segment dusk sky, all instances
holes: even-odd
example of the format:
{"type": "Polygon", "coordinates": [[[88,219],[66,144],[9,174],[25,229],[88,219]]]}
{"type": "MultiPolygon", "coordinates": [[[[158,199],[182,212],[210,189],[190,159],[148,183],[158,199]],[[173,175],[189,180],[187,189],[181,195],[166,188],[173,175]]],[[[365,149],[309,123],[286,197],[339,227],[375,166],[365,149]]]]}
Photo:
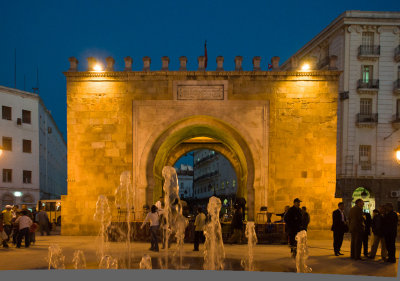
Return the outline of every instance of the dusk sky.
{"type": "Polygon", "coordinates": [[[62,72],[67,71],[69,67],[68,57],[75,56],[79,61],[79,70],[87,70],[87,57],[92,56],[101,59],[111,56],[116,60],[115,71],[123,70],[124,64],[123,58],[130,55],[133,59],[133,70],[141,70],[143,66],[142,58],[149,55],[152,59],[151,70],[161,69],[161,56],[170,56],[170,70],[179,70],[179,56],[188,56],[188,70],[197,70],[197,57],[204,54],[204,41],[207,40],[208,60],[208,70],[216,70],[216,56],[221,55],[225,57],[224,70],[234,70],[234,56],[243,55],[243,70],[252,70],[252,57],[262,56],[262,70],[267,70],[267,64],[273,56],[281,56],[281,64],[337,17],[346,10],[385,11],[400,11],[399,0],[364,1],[296,1],[292,0],[280,1],[238,1],[234,0],[224,1],[213,0],[145,1],[105,1],[101,0],[93,1],[36,1],[28,0],[8,1],[2,0],[0,4],[0,85],[14,88],[14,48],[17,53],[17,88],[24,91],[24,76],[26,77],[25,90],[30,92],[36,85],[36,69],[39,68],[39,82],[40,94],[46,106],[51,112],[65,138],[67,134],[66,125],[66,80],[62,72]]]}

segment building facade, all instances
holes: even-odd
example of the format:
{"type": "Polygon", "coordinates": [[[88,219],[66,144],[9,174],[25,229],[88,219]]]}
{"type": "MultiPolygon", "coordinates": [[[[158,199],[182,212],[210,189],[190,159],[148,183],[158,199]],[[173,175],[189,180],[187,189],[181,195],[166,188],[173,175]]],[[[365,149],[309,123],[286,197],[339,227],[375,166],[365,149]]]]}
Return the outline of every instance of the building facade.
{"type": "Polygon", "coordinates": [[[279,211],[298,196],[310,210],[310,231],[329,230],[331,223],[331,211],[340,200],[334,198],[336,178],[336,147],[337,123],[336,114],[339,71],[281,71],[273,65],[274,71],[261,70],[259,57],[254,57],[252,70],[242,70],[242,57],[235,57],[235,69],[227,71],[223,67],[223,57],[218,57],[218,71],[206,71],[204,67],[204,57],[198,57],[198,71],[188,71],[186,67],[187,57],[180,57],[180,70],[168,70],[168,58],[162,57],[163,69],[154,71],[150,69],[151,58],[143,57],[143,71],[132,71],[132,59],[126,56],[124,70],[114,71],[114,58],[108,57],[105,70],[96,70],[96,58],[88,58],[88,70],[78,71],[78,61],[72,56],[70,69],[65,73],[66,79],[68,142],[68,196],[62,196],[63,235],[89,235],[97,233],[100,225],[93,217],[96,211],[96,203],[105,196],[108,200],[111,212],[116,213],[114,187],[118,186],[120,174],[130,170],[134,192],[134,206],[140,208],[145,205],[154,204],[162,194],[163,180],[162,170],[166,166],[172,166],[184,155],[195,150],[204,149],[216,151],[228,159],[236,173],[237,181],[236,196],[245,198],[247,203],[248,220],[253,221],[263,205],[271,212],[279,211]]]}
{"type": "Polygon", "coordinates": [[[400,207],[400,166],[395,157],[395,151],[400,144],[400,12],[380,12],[346,11],[337,18],[281,66],[284,70],[295,69],[307,63],[314,69],[336,69],[342,72],[339,82],[338,98],[337,173],[337,180],[336,197],[342,198],[349,209],[356,199],[362,198],[366,203],[364,208],[371,212],[376,207],[387,202],[392,202],[398,211],[400,207]]]}
{"type": "Polygon", "coordinates": [[[226,198],[230,197],[231,198],[236,196],[237,188],[237,178],[234,169],[228,160],[222,155],[212,150],[203,149],[194,151],[194,183],[193,187],[194,197],[198,199],[203,199],[208,198],[214,195],[226,198]]]}
{"type": "Polygon", "coordinates": [[[8,204],[13,205],[27,204],[31,208],[35,207],[38,199],[53,199],[60,198],[62,194],[66,194],[66,144],[53,119],[40,97],[36,94],[0,86],[0,104],[2,108],[0,124],[0,134],[2,151],[0,157],[0,200],[1,208],[8,204]]]}
{"type": "Polygon", "coordinates": [[[182,163],[178,169],[176,169],[176,170],[178,178],[179,190],[179,195],[180,199],[185,200],[185,198],[192,198],[193,196],[193,167],[189,165],[183,164],[182,163]]]}

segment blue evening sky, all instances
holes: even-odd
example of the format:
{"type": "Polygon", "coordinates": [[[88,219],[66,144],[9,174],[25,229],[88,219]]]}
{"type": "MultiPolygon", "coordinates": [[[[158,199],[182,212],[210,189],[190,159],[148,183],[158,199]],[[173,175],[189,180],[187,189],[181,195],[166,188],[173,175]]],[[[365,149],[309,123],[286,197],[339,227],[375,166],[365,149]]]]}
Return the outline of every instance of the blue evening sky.
{"type": "Polygon", "coordinates": [[[307,1],[289,0],[283,1],[257,0],[239,1],[235,0],[221,1],[215,0],[141,1],[103,0],[91,1],[77,0],[61,1],[20,0],[12,1],[0,0],[0,85],[14,88],[14,49],[17,49],[17,88],[24,91],[24,74],[26,78],[25,90],[30,91],[36,84],[36,68],[39,67],[40,95],[56,121],[61,132],[66,136],[66,82],[62,72],[69,69],[68,57],[75,56],[79,61],[79,70],[85,70],[87,66],[86,58],[92,56],[102,59],[111,55],[116,61],[116,70],[123,70],[124,65],[123,58],[130,55],[133,59],[133,70],[141,70],[143,65],[142,58],[149,55],[152,59],[151,70],[161,69],[161,56],[170,56],[170,70],[178,70],[179,56],[187,56],[189,70],[197,70],[197,57],[204,54],[204,41],[207,40],[208,58],[208,70],[215,70],[216,66],[215,58],[219,55],[225,56],[224,68],[231,71],[234,67],[233,59],[237,55],[243,56],[243,70],[251,70],[252,66],[251,60],[255,56],[262,56],[262,69],[266,69],[271,57],[280,56],[283,62],[318,33],[345,10],[400,11],[400,5],[398,0],[307,1]]]}

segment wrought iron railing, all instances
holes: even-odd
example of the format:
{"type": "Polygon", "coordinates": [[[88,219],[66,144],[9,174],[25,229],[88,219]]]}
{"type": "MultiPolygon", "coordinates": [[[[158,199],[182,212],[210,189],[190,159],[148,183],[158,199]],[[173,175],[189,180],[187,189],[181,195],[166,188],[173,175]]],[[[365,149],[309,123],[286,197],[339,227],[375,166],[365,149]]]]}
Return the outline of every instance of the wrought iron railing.
{"type": "Polygon", "coordinates": [[[380,55],[380,45],[360,45],[358,49],[358,56],[376,56],[380,55]]]}
{"type": "Polygon", "coordinates": [[[379,80],[377,79],[371,79],[367,81],[363,80],[364,79],[359,79],[357,82],[357,89],[379,89],[379,80]]]}
{"type": "Polygon", "coordinates": [[[357,123],[377,123],[378,121],[378,113],[367,114],[363,114],[359,113],[357,115],[357,123]]]}

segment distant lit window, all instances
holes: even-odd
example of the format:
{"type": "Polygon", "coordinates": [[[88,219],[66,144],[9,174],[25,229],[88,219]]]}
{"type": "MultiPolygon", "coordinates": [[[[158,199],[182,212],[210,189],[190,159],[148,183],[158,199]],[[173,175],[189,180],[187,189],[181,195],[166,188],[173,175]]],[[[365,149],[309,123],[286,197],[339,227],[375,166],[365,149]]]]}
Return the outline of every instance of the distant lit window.
{"type": "Polygon", "coordinates": [[[235,187],[236,185],[236,181],[234,180],[232,180],[232,186],[235,187]]]}
{"type": "Polygon", "coordinates": [[[23,183],[30,184],[32,181],[32,172],[27,170],[23,170],[23,183]]]}
{"type": "Polygon", "coordinates": [[[10,137],[3,137],[2,140],[2,146],[3,150],[10,151],[12,151],[12,138],[10,137]]]}
{"type": "Polygon", "coordinates": [[[7,120],[12,120],[12,111],[11,107],[6,106],[2,106],[2,119],[7,120]]]}
{"type": "Polygon", "coordinates": [[[371,65],[363,65],[362,68],[362,79],[364,83],[369,83],[373,78],[372,79],[373,74],[373,70],[372,72],[373,66],[371,65]]]}
{"type": "Polygon", "coordinates": [[[222,182],[221,183],[221,189],[224,189],[225,188],[224,184],[226,183],[222,182]]]}
{"type": "Polygon", "coordinates": [[[31,123],[31,111],[26,110],[22,110],[22,123],[32,124],[31,123]]]}
{"type": "Polygon", "coordinates": [[[12,169],[3,169],[3,182],[12,182],[12,169]]]}
{"type": "Polygon", "coordinates": [[[23,139],[23,152],[26,153],[31,153],[31,140],[29,140],[23,139]]]}

